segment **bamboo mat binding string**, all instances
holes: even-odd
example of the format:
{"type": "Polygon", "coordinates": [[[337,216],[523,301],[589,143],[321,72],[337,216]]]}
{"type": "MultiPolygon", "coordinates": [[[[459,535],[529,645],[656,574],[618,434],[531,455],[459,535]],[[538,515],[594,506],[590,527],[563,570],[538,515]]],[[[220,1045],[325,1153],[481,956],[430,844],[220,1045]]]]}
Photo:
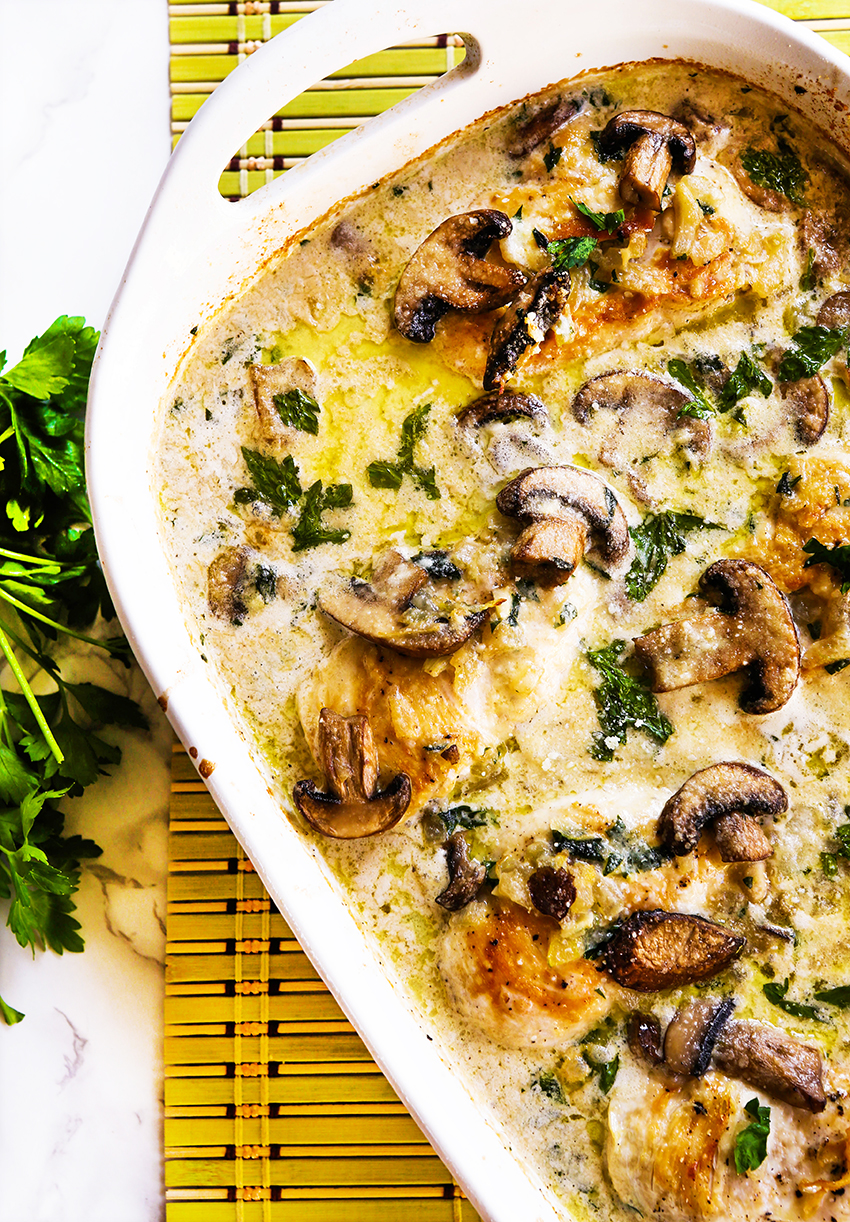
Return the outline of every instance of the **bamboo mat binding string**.
{"type": "MultiPolygon", "coordinates": [[[[474,1222],[477,1217],[390,1087],[300,949],[214,805],[184,750],[176,745],[173,766],[165,1019],[165,1164],[167,1222],[474,1222]]],[[[444,35],[376,53],[320,82],[269,119],[222,170],[221,191],[230,198],[240,198],[434,79],[463,59],[463,46],[455,36],[444,35]]],[[[282,29],[333,0],[250,0],[214,3],[175,0],[170,5],[172,129],[174,143],[205,99],[236,65],[282,29]]],[[[850,53],[850,0],[774,0],[769,6],[813,28],[840,50],[850,53]]]]}

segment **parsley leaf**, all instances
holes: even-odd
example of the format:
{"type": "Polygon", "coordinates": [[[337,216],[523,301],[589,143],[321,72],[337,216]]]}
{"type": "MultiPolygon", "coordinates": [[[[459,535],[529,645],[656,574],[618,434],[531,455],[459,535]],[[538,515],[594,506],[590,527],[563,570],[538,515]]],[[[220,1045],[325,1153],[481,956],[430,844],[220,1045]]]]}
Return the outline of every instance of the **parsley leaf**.
{"type": "Polygon", "coordinates": [[[315,547],[326,542],[340,544],[350,539],[350,532],[346,529],[336,529],[325,527],[321,517],[324,510],[328,509],[349,507],[352,503],[352,488],[350,484],[330,485],[323,491],[322,480],[317,480],[306,490],[300,517],[292,528],[293,552],[297,552],[315,547]]]}
{"type": "Polygon", "coordinates": [[[820,1022],[824,1021],[815,1006],[787,999],[790,982],[787,976],[783,983],[771,982],[764,985],[762,991],[769,1002],[791,1016],[820,1022]]]}
{"type": "Polygon", "coordinates": [[[669,556],[683,553],[686,546],[686,534],[693,530],[712,529],[701,518],[691,514],[666,511],[656,515],[648,514],[637,527],[631,527],[630,532],[635,548],[635,555],[625,579],[628,597],[637,602],[643,601],[658,582],[666,569],[669,556]]]}
{"type": "Polygon", "coordinates": [[[805,562],[804,569],[819,563],[826,563],[834,569],[841,579],[841,593],[847,593],[850,589],[850,544],[837,544],[831,548],[812,537],[803,547],[803,551],[808,554],[808,558],[805,562]]]}
{"type": "Polygon", "coordinates": [[[748,147],[741,157],[741,163],[745,171],[756,185],[776,191],[800,206],[805,203],[803,190],[808,177],[796,153],[785,140],[780,140],[778,153],[773,153],[767,150],[748,147]]]}
{"type": "Polygon", "coordinates": [[[738,1133],[735,1140],[734,1155],[735,1166],[738,1173],[743,1174],[748,1171],[757,1169],[764,1161],[767,1155],[767,1142],[770,1131],[770,1120],[771,1108],[761,1105],[756,1097],[746,1102],[745,1111],[751,1118],[751,1123],[738,1133]]]}
{"type": "Polygon", "coordinates": [[[371,486],[396,490],[400,488],[405,475],[409,475],[415,485],[431,500],[442,499],[436,480],[435,467],[424,468],[415,465],[415,447],[424,436],[427,428],[427,419],[431,409],[431,404],[423,404],[407,415],[402,423],[398,454],[395,462],[377,461],[370,463],[367,468],[367,475],[371,486]]]}
{"type": "Polygon", "coordinates": [[[785,351],[780,363],[777,376],[780,382],[789,382],[813,376],[847,342],[847,332],[843,329],[830,329],[818,326],[803,326],[791,337],[796,350],[785,351]]]}
{"type": "Polygon", "coordinates": [[[850,985],[843,985],[831,989],[820,991],[815,993],[815,999],[842,1008],[846,1009],[850,1008],[850,985]]]}
{"type": "Polygon", "coordinates": [[[690,369],[684,360],[676,358],[669,361],[667,367],[669,373],[692,397],[691,401],[683,405],[678,412],[679,417],[685,416],[700,419],[709,418],[715,416],[715,410],[712,404],[708,401],[690,369]]]}
{"type": "Polygon", "coordinates": [[[561,159],[563,148],[550,143],[548,151],[543,158],[544,164],[548,172],[551,172],[561,159]]]}
{"type": "Polygon", "coordinates": [[[726,412],[730,410],[743,398],[756,390],[765,398],[771,393],[773,385],[769,378],[758,367],[747,353],[741,355],[735,369],[730,375],[719,394],[718,403],[721,411],[726,412]]]}
{"type": "Polygon", "coordinates": [[[593,1072],[597,1074],[601,1091],[607,1095],[615,1081],[620,1065],[619,1055],[608,1061],[598,1061],[591,1057],[588,1052],[582,1051],[583,1058],[593,1072]]]}
{"type": "Polygon", "coordinates": [[[532,1088],[537,1090],[555,1103],[564,1103],[564,1098],[562,1088],[557,1078],[553,1072],[549,1071],[541,1071],[532,1082],[532,1088]]]}
{"type": "Polygon", "coordinates": [[[615,746],[626,743],[628,728],[640,729],[660,743],[666,742],[673,732],[672,722],[660,711],[654,695],[637,680],[625,672],[620,665],[620,659],[625,650],[625,642],[616,639],[606,647],[586,654],[589,663],[601,675],[602,681],[594,693],[600,731],[594,734],[590,752],[594,759],[613,760],[615,746]]]}
{"type": "Polygon", "coordinates": [[[579,212],[592,222],[598,230],[603,230],[611,235],[625,220],[625,213],[623,209],[619,209],[613,212],[596,212],[583,203],[577,201],[570,197],[570,201],[579,212]]]}
{"type": "Polygon", "coordinates": [[[477,808],[467,805],[459,805],[450,808],[445,811],[438,812],[438,817],[445,826],[446,836],[451,836],[458,827],[469,830],[486,826],[491,822],[487,809],[477,808]]]}
{"type": "Polygon", "coordinates": [[[279,516],[293,506],[302,495],[298,469],[293,458],[288,454],[281,463],[272,457],[242,446],[242,453],[252,478],[257,499],[264,501],[271,507],[275,516],[279,516]]]}
{"type": "Polygon", "coordinates": [[[591,236],[573,237],[549,241],[540,231],[535,229],[533,233],[538,246],[549,254],[552,259],[553,269],[557,271],[581,267],[585,264],[597,245],[597,239],[591,236]]]}
{"type": "Polygon", "coordinates": [[[814,290],[817,284],[817,278],[815,268],[815,249],[809,248],[807,252],[806,266],[799,280],[799,288],[804,291],[810,291],[814,290]]]}
{"type": "Polygon", "coordinates": [[[284,393],[274,394],[274,404],[283,423],[290,426],[313,435],[317,435],[319,430],[318,416],[320,409],[317,401],[301,389],[295,388],[284,393]]]}

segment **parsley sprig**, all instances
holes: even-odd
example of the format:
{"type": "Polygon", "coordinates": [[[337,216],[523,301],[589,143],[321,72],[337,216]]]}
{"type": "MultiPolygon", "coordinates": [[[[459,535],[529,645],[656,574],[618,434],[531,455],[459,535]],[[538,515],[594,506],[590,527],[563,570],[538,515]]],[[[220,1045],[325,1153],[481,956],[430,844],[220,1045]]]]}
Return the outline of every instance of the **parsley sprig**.
{"type": "Polygon", "coordinates": [[[423,491],[429,500],[442,499],[436,482],[435,467],[426,468],[415,465],[415,447],[425,435],[431,404],[423,404],[407,415],[402,423],[399,449],[395,462],[375,461],[368,465],[367,473],[371,486],[395,490],[400,488],[405,475],[409,475],[416,487],[423,491]]]}
{"type": "Polygon", "coordinates": [[[302,500],[301,513],[292,527],[292,551],[297,552],[312,548],[326,542],[341,544],[351,537],[347,529],[327,527],[322,520],[322,514],[326,509],[346,508],[352,505],[352,488],[350,484],[329,485],[324,488],[321,480],[316,481],[305,491],[301,487],[299,468],[290,454],[280,460],[243,446],[242,454],[253,480],[253,486],[237,489],[233,497],[237,504],[249,504],[259,501],[269,506],[276,517],[290,511],[302,500]]]}
{"type": "Polygon", "coordinates": [[[778,371],[778,377],[781,382],[789,382],[814,376],[822,366],[847,343],[847,331],[843,329],[830,329],[818,326],[803,326],[791,337],[795,348],[785,352],[781,360],[778,371]]]}
{"type": "Polygon", "coordinates": [[[794,148],[781,136],[778,143],[778,152],[774,153],[768,150],[748,147],[741,156],[741,163],[745,171],[756,185],[776,191],[785,196],[797,205],[803,205],[805,201],[803,193],[808,177],[794,148]]]}
{"type": "Polygon", "coordinates": [[[781,985],[774,981],[764,985],[762,990],[766,998],[770,1003],[793,1017],[819,1022],[823,1022],[824,1020],[817,1008],[809,1004],[786,998],[791,984],[787,976],[781,985]]]}
{"type": "Polygon", "coordinates": [[[667,511],[658,514],[648,514],[638,526],[629,529],[635,548],[635,555],[625,579],[627,595],[635,602],[644,601],[666,570],[669,557],[683,554],[687,544],[686,535],[694,530],[714,529],[701,518],[692,514],[667,511]]]}
{"type": "Polygon", "coordinates": [[[318,402],[312,397],[298,387],[289,391],[274,395],[274,404],[283,423],[290,426],[313,435],[318,435],[319,427],[318,417],[320,409],[318,402]]]}
{"type": "Polygon", "coordinates": [[[533,234],[538,247],[551,256],[553,269],[559,271],[583,267],[597,246],[597,238],[588,235],[550,241],[540,230],[534,229],[533,234]]]}
{"type": "MultiPolygon", "coordinates": [[[[77,952],[83,949],[73,898],[80,881],[80,862],[101,852],[91,840],[65,834],[61,798],[78,796],[120,758],[120,751],[95,732],[100,724],[145,727],[145,720],[136,703],[92,683],[69,683],[62,675],[52,652],[61,633],[89,642],[126,661],[130,654],[124,637],[100,640],[80,630],[114,614],[97,560],[83,465],[83,432],[87,386],[98,335],[82,318],[61,317],[42,335],[31,341],[17,365],[5,370],[5,353],[0,354],[0,499],[0,633],[0,650],[19,691],[0,689],[0,895],[9,900],[7,924],[22,947],[77,952]],[[51,690],[37,697],[33,689],[36,677],[51,690]]],[[[0,998],[0,1018],[7,1023],[18,1022],[24,1015],[0,998]]]]}
{"type": "Polygon", "coordinates": [[[735,1140],[734,1155],[735,1166],[738,1174],[743,1174],[750,1170],[755,1170],[762,1164],[767,1156],[767,1143],[770,1132],[770,1119],[771,1109],[760,1104],[755,1096],[745,1104],[745,1112],[751,1119],[751,1123],[738,1133],[735,1140]]]}
{"type": "Polygon", "coordinates": [[[619,663],[626,649],[624,641],[616,640],[602,649],[587,652],[588,663],[601,675],[601,683],[594,693],[600,730],[594,734],[590,752],[594,759],[609,761],[613,759],[615,746],[625,744],[629,728],[639,729],[660,743],[665,743],[673,732],[673,725],[660,710],[654,695],[636,679],[627,673],[619,663]]]}
{"type": "Polygon", "coordinates": [[[596,212],[583,203],[570,197],[571,203],[581,214],[591,221],[596,228],[609,234],[613,234],[618,227],[625,222],[625,213],[622,208],[612,212],[596,212]]]}

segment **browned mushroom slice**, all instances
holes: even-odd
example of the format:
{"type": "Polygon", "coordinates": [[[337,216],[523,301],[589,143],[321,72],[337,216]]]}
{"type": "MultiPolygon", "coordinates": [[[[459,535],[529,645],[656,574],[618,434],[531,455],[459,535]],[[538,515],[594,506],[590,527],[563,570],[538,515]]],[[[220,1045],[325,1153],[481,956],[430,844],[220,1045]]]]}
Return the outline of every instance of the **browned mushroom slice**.
{"type": "Polygon", "coordinates": [[[628,526],[624,513],[611,489],[596,476],[581,468],[565,466],[528,468],[510,482],[497,496],[497,507],[507,516],[530,520],[530,524],[519,536],[512,552],[513,561],[520,567],[530,566],[542,575],[563,582],[572,572],[586,549],[589,534],[593,534],[603,560],[609,565],[616,565],[625,557],[629,546],[628,526]]]}
{"type": "Polygon", "coordinates": [[[771,188],[761,186],[752,179],[742,165],[739,152],[727,164],[743,193],[759,207],[770,212],[782,212],[788,210],[790,206],[789,201],[785,195],[771,188]]]}
{"type": "Polygon", "coordinates": [[[457,423],[460,428],[473,430],[498,422],[506,423],[520,419],[527,419],[536,424],[549,424],[549,413],[541,400],[535,396],[510,390],[493,390],[471,403],[458,414],[457,423]]]}
{"type": "Polygon", "coordinates": [[[753,862],[765,860],[773,855],[773,847],[762,829],[752,818],[734,811],[718,819],[714,827],[715,840],[722,860],[727,863],[744,862],[753,862]]]}
{"type": "MultiPolygon", "coordinates": [[[[726,823],[723,831],[718,831],[720,824],[733,817],[744,820],[760,831],[752,816],[778,814],[788,809],[787,796],[782,786],[765,772],[749,764],[738,762],[722,762],[701,770],[691,776],[666,803],[661,812],[657,831],[660,839],[677,857],[695,850],[704,826],[715,821],[715,836],[729,846],[748,843],[744,833],[737,824],[726,823]]],[[[724,860],[759,860],[761,857],[724,857],[724,860]]],[[[768,842],[768,857],[772,851],[768,842]]]]}
{"type": "Polygon", "coordinates": [[[708,1069],[716,1043],[736,1004],[731,997],[720,1001],[709,999],[698,999],[690,1002],[681,1008],[668,1025],[664,1040],[664,1060],[667,1067],[675,1073],[696,1077],[702,1076],[708,1069]]]}
{"type": "Polygon", "coordinates": [[[273,365],[251,364],[248,373],[253,393],[258,420],[262,434],[270,440],[280,440],[291,435],[291,428],[283,422],[276,400],[281,396],[298,391],[316,401],[316,372],[312,364],[303,358],[289,357],[273,365]]]}
{"type": "Polygon", "coordinates": [[[525,108],[507,142],[507,150],[510,157],[514,159],[523,158],[546,141],[550,140],[555,133],[582,110],[581,98],[565,98],[557,96],[544,102],[525,108]]]}
{"type": "Polygon", "coordinates": [[[609,973],[619,985],[641,992],[653,992],[678,987],[714,977],[727,967],[745,945],[745,939],[731,934],[720,925],[695,915],[654,910],[634,912],[618,927],[599,958],[600,967],[609,973]]]}
{"type": "Polygon", "coordinates": [[[331,584],[320,593],[318,603],[323,612],[351,631],[377,644],[388,646],[400,653],[415,657],[435,657],[449,654],[457,650],[484,622],[486,611],[471,611],[459,604],[437,609],[425,599],[421,607],[411,604],[428,579],[424,569],[392,552],[387,560],[377,569],[371,584],[356,578],[331,584]]]}
{"type": "Polygon", "coordinates": [[[598,149],[605,158],[626,157],[619,188],[622,200],[656,211],[661,211],[663,192],[672,168],[685,175],[693,172],[696,156],[694,137],[686,126],[667,115],[652,111],[634,110],[619,113],[609,121],[598,140],[598,149]]]}
{"type": "Polygon", "coordinates": [[[501,388],[506,379],[514,374],[518,362],[528,348],[538,347],[567,307],[571,284],[569,271],[548,267],[536,275],[517,294],[504,314],[497,323],[491,336],[483,383],[485,390],[501,388]]]}
{"type": "Polygon", "coordinates": [[[526,277],[517,269],[485,258],[493,242],[509,235],[513,226],[506,214],[492,209],[484,209],[447,218],[415,251],[401,275],[394,298],[394,323],[401,334],[414,342],[425,343],[433,340],[437,323],[450,308],[477,313],[492,310],[506,303],[524,284],[526,277]]]}
{"type": "Polygon", "coordinates": [[[311,780],[301,780],[294,786],[293,797],[299,811],[316,830],[332,838],[351,839],[375,835],[390,829],[398,823],[409,805],[412,791],[409,776],[400,772],[383,791],[378,789],[377,755],[369,722],[365,716],[343,717],[324,707],[319,718],[319,746],[329,791],[321,792],[311,780]]]}
{"type": "Polygon", "coordinates": [[[822,1078],[822,1057],[818,1048],[798,1042],[780,1030],[767,1024],[749,1020],[728,1022],[719,1038],[714,1055],[715,1063],[725,1072],[793,1106],[803,1108],[815,1113],[823,1111],[826,1101],[822,1078]]]}
{"type": "Polygon", "coordinates": [[[627,1025],[627,1038],[629,1047],[635,1056],[644,1059],[649,1065],[659,1065],[663,1059],[661,1032],[660,1023],[656,1017],[636,1011],[630,1015],[627,1025]]]}
{"type": "Polygon", "coordinates": [[[841,330],[850,328],[850,292],[840,291],[827,298],[821,306],[816,319],[817,326],[835,330],[841,330]]]}
{"type": "Polygon", "coordinates": [[[576,897],[576,890],[572,876],[568,871],[561,867],[544,866],[533,872],[528,880],[529,893],[538,911],[559,921],[566,917],[576,897]]]}
{"type": "Polygon", "coordinates": [[[474,900],[486,877],[486,866],[481,862],[470,858],[466,839],[461,832],[455,832],[446,842],[446,856],[450,882],[444,891],[436,897],[436,902],[446,909],[453,912],[458,911],[474,900]]]}
{"type": "Polygon", "coordinates": [[[821,376],[817,374],[811,377],[779,384],[782,398],[789,406],[789,418],[793,421],[797,438],[805,445],[813,445],[820,439],[828,423],[830,407],[830,396],[826,384],[821,376]]]}
{"type": "Polygon", "coordinates": [[[214,559],[208,567],[208,604],[212,613],[219,617],[228,619],[234,623],[241,623],[247,613],[244,596],[248,573],[248,550],[245,546],[224,548],[214,559]]]}
{"type": "Polygon", "coordinates": [[[749,561],[728,559],[715,562],[701,575],[700,590],[720,610],[660,627],[634,640],[635,652],[648,669],[652,691],[664,692],[711,680],[745,669],[749,680],[739,698],[740,708],[751,714],[765,714],[781,708],[793,693],[799,676],[800,654],[796,628],[786,599],[763,568],[749,561]]]}

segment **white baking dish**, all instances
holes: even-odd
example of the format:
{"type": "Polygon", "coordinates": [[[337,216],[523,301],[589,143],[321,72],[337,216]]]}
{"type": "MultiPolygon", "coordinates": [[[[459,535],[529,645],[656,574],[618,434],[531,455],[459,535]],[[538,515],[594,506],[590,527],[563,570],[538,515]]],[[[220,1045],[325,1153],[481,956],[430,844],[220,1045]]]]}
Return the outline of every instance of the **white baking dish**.
{"type": "Polygon", "coordinates": [[[159,539],[151,459],[157,408],[195,327],[246,285],[266,257],[337,201],[387,174],[488,110],[586,70],[652,57],[686,58],[733,71],[776,91],[846,148],[850,61],[815,36],[759,5],[725,0],[610,0],[602,7],[551,0],[334,0],[262,48],[224,82],[187,129],[161,183],[104,330],[88,406],[88,473],[98,541],[113,598],[130,642],[181,739],[216,766],[207,785],[298,938],[421,1126],[485,1218],[497,1222],[552,1222],[560,1213],[504,1149],[497,1134],[382,973],[317,856],[282,816],[246,739],[232,721],[192,641],[159,539]],[[464,65],[237,205],[223,201],[216,189],[221,169],[248,137],[288,100],[347,63],[393,44],[446,31],[461,31],[469,49],[464,65]]]}

